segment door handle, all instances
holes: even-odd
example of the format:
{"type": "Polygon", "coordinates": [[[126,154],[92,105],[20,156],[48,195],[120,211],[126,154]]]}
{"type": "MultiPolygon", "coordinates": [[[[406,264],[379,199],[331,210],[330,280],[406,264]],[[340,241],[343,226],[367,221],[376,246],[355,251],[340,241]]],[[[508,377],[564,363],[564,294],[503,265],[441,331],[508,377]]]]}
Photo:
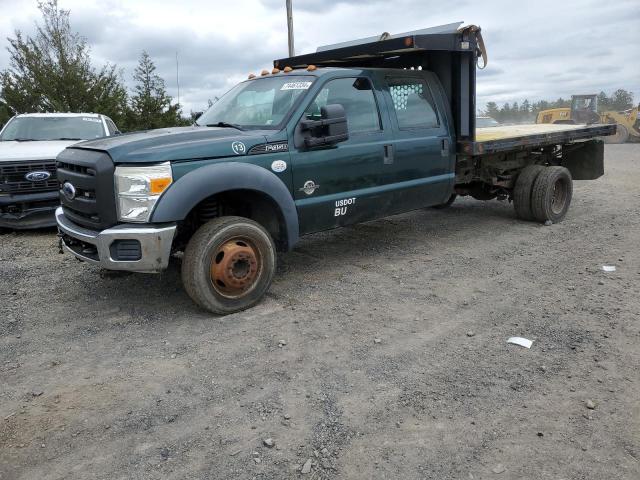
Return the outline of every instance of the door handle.
{"type": "Polygon", "coordinates": [[[444,157],[449,157],[450,153],[449,150],[449,139],[444,137],[441,141],[441,156],[444,157]]]}
{"type": "Polygon", "coordinates": [[[394,160],[393,149],[393,145],[389,144],[385,145],[384,146],[384,164],[393,164],[394,160]]]}

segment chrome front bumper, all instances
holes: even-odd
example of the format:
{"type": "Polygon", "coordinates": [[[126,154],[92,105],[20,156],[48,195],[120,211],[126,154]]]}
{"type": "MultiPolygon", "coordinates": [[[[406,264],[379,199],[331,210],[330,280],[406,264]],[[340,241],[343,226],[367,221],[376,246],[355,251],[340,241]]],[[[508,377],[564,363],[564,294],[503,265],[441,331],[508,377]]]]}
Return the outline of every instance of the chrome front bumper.
{"type": "Polygon", "coordinates": [[[75,224],[65,217],[62,208],[58,207],[55,213],[56,221],[64,248],[79,259],[102,267],[109,270],[122,270],[135,272],[150,273],[158,272],[167,268],[171,251],[172,242],[176,232],[176,224],[154,225],[120,225],[101,231],[90,230],[75,224]],[[136,260],[119,260],[113,257],[114,250],[112,247],[115,241],[136,240],[140,245],[140,258],[136,260]]]}

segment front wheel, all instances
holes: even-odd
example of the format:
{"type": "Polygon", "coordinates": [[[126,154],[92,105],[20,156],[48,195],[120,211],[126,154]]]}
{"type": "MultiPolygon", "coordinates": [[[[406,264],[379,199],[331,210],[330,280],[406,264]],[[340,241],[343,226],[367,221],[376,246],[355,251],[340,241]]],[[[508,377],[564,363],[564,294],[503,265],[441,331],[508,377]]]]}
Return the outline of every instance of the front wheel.
{"type": "Polygon", "coordinates": [[[249,219],[241,217],[226,216],[213,219],[199,228],[189,241],[185,250],[182,267],[182,278],[184,287],[190,297],[199,305],[210,312],[223,315],[240,311],[249,308],[257,303],[269,288],[275,272],[276,256],[274,243],[268,232],[259,224],[249,219]]]}

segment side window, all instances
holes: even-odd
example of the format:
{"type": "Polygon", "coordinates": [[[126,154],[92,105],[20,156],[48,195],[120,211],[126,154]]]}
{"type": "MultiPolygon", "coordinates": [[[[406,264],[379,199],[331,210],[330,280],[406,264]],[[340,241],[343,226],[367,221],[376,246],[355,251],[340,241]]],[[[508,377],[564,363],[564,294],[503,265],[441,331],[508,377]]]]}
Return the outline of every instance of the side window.
{"type": "Polygon", "coordinates": [[[437,113],[427,85],[424,80],[416,78],[388,78],[387,81],[392,99],[394,108],[400,129],[423,128],[435,128],[439,126],[439,122],[437,113]]]}
{"type": "Polygon", "coordinates": [[[315,120],[320,119],[320,108],[330,104],[341,104],[344,108],[350,133],[377,131],[381,130],[379,115],[377,106],[370,81],[365,78],[343,78],[331,80],[326,83],[306,110],[305,115],[306,119],[315,120]]]}
{"type": "Polygon", "coordinates": [[[107,128],[109,132],[109,135],[114,135],[118,130],[116,126],[112,120],[108,118],[104,119],[106,120],[107,128]]]}

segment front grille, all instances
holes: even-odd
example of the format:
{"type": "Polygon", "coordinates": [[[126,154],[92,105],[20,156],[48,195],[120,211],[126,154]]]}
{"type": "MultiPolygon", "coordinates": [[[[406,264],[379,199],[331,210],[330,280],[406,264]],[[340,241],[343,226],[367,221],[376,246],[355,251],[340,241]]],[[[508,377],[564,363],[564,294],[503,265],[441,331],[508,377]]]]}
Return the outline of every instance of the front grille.
{"type": "Polygon", "coordinates": [[[58,156],[57,165],[57,173],[60,190],[60,199],[65,215],[73,222],[82,226],[96,230],[101,230],[112,226],[117,222],[113,183],[114,165],[108,154],[91,150],[68,148],[58,156]],[[74,186],[75,192],[75,197],[71,199],[62,194],[62,186],[67,182],[74,186]]]}
{"type": "Polygon", "coordinates": [[[96,171],[92,168],[86,166],[78,165],[66,162],[58,161],[57,164],[57,168],[61,168],[72,172],[79,173],[85,175],[95,176],[96,171]]]}
{"type": "Polygon", "coordinates": [[[47,160],[43,161],[31,162],[0,163],[0,192],[7,194],[20,194],[35,193],[51,191],[56,191],[58,187],[58,182],[56,178],[56,173],[55,160],[47,160]],[[34,171],[46,172],[51,175],[48,179],[41,181],[29,181],[24,177],[29,173],[34,171]]]}

